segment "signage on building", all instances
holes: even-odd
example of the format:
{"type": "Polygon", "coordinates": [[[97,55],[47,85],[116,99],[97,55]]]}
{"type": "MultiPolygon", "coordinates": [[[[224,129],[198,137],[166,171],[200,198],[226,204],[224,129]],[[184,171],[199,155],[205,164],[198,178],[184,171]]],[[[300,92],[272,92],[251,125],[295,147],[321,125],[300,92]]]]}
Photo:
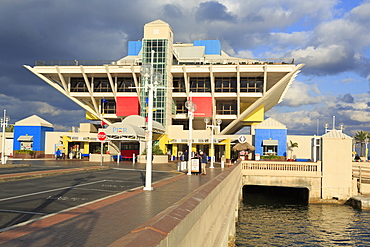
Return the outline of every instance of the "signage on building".
{"type": "Polygon", "coordinates": [[[106,138],[107,137],[105,132],[99,132],[97,136],[97,137],[100,141],[104,141],[106,138]]]}
{"type": "Polygon", "coordinates": [[[247,140],[246,136],[244,135],[240,135],[238,138],[239,143],[245,143],[247,140]]]}

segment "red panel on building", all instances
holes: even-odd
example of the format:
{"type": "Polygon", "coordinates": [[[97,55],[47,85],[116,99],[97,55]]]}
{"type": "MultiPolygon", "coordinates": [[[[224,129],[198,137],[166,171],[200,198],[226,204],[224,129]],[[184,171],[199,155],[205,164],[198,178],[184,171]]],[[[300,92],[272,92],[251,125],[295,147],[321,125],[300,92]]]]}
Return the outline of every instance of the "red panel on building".
{"type": "Polygon", "coordinates": [[[116,115],[119,116],[123,116],[138,115],[140,114],[139,109],[139,101],[138,97],[117,97],[116,108],[116,115]]]}
{"type": "Polygon", "coordinates": [[[197,105],[197,109],[194,113],[194,117],[212,117],[212,98],[210,97],[192,97],[192,101],[197,105]]]}

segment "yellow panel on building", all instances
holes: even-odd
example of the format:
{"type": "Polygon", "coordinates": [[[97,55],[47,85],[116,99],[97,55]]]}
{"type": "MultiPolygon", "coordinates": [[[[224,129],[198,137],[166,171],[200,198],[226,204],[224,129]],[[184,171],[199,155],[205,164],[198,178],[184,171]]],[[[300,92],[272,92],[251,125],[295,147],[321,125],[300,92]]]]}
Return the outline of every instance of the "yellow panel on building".
{"type": "Polygon", "coordinates": [[[89,120],[99,120],[99,118],[93,114],[87,111],[86,112],[86,119],[89,120]]]}
{"type": "MultiPolygon", "coordinates": [[[[243,121],[254,122],[262,122],[264,119],[264,105],[261,105],[261,106],[250,114],[245,118],[244,117],[243,121]]],[[[248,106],[247,105],[249,104],[245,103],[240,106],[245,107],[246,107],[245,110],[248,106]]]]}

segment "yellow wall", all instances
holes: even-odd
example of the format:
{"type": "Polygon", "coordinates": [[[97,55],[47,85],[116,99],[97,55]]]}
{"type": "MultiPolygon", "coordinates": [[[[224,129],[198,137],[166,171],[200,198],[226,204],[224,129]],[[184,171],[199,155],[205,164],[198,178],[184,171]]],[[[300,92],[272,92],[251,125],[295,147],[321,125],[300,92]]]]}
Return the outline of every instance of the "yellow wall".
{"type": "Polygon", "coordinates": [[[226,159],[230,159],[231,157],[231,140],[232,139],[228,138],[219,143],[225,144],[225,157],[226,159]]]}
{"type": "Polygon", "coordinates": [[[85,142],[84,145],[84,154],[89,154],[89,142],[85,142]]]}
{"type": "Polygon", "coordinates": [[[64,146],[65,151],[65,155],[67,155],[69,151],[68,148],[68,142],[70,139],[70,137],[66,136],[62,136],[63,148],[64,146]]]}
{"type": "Polygon", "coordinates": [[[164,153],[165,154],[167,153],[167,149],[166,144],[168,144],[169,140],[168,135],[162,134],[164,135],[162,135],[158,138],[159,142],[159,146],[160,148],[164,153]]]}
{"type": "MultiPolygon", "coordinates": [[[[262,104],[261,106],[250,114],[245,118],[244,117],[243,121],[254,122],[262,122],[264,119],[264,107],[262,104]]],[[[251,104],[247,103],[242,103],[241,106],[241,110],[243,111],[248,108],[251,104]]]]}

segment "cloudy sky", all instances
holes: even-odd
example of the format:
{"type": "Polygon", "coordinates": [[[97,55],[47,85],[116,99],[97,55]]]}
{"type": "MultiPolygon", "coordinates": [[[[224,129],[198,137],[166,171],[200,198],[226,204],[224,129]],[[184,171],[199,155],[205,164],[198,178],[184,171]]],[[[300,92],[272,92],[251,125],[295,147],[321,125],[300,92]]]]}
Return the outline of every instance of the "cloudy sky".
{"type": "Polygon", "coordinates": [[[104,60],[119,59],[127,55],[127,41],[141,40],[143,33],[143,25],[159,18],[170,24],[175,34],[175,41],[188,42],[199,39],[220,39],[223,50],[232,56],[248,58],[269,58],[292,57],[296,63],[306,64],[287,93],[284,101],[266,113],[266,117],[272,117],[287,125],[290,134],[322,134],[324,130],[323,125],[327,121],[332,129],[333,115],[338,129],[339,123],[344,123],[345,133],[352,135],[358,130],[370,131],[370,0],[312,0],[308,1],[286,0],[217,0],[213,1],[201,0],[62,0],[55,1],[44,0],[0,0],[0,110],[6,109],[12,123],[34,114],[39,116],[54,124],[56,130],[68,130],[84,121],[85,112],[61,94],[23,67],[24,64],[34,66],[36,60],[104,60]]]}

